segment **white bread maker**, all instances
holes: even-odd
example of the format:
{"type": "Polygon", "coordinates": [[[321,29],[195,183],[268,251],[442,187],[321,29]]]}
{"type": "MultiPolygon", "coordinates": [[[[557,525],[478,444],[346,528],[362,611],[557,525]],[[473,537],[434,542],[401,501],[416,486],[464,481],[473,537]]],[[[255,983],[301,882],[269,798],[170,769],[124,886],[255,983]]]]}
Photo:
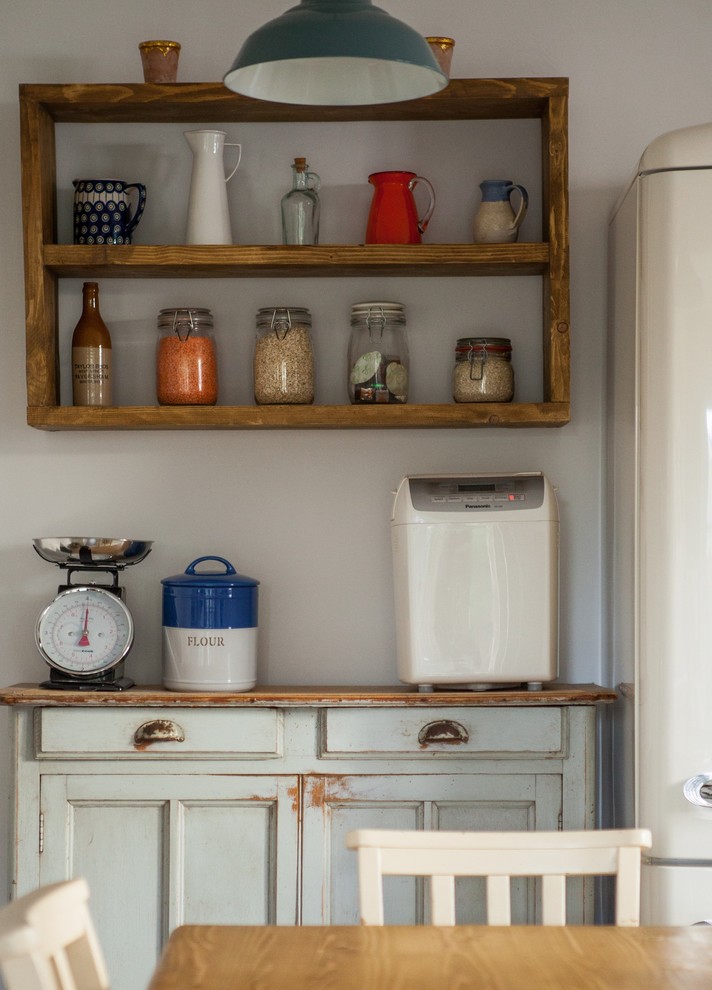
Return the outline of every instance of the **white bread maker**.
{"type": "Polygon", "coordinates": [[[437,687],[479,690],[525,684],[532,690],[541,689],[543,683],[556,679],[558,671],[558,590],[559,518],[555,491],[542,473],[412,476],[403,478],[395,494],[391,522],[398,678],[427,692],[437,687]]]}

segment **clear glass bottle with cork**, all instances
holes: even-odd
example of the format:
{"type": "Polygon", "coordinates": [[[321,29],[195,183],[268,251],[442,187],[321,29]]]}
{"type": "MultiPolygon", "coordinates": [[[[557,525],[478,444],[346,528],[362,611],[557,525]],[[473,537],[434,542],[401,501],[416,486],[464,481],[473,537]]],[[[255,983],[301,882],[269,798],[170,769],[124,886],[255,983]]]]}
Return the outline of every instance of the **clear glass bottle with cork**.
{"type": "Polygon", "coordinates": [[[72,340],[72,375],[73,405],[78,406],[112,406],[112,347],[110,333],[101,316],[99,305],[99,287],[97,282],[85,282],[83,286],[83,307],[81,316],[74,330],[72,340]]]}
{"type": "Polygon", "coordinates": [[[310,171],[305,157],[295,157],[294,163],[291,167],[293,172],[293,188],[281,199],[281,210],[283,243],[289,245],[318,245],[320,210],[318,192],[320,185],[320,177],[315,173],[310,171]]]}

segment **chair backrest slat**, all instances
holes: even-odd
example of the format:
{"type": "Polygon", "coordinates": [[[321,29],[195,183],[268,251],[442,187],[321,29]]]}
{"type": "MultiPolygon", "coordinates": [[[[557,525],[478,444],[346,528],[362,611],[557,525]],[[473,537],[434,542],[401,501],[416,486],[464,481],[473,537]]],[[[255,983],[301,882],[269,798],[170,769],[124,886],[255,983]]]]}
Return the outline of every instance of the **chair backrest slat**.
{"type": "Polygon", "coordinates": [[[451,875],[447,876],[437,875],[430,878],[431,916],[432,924],[443,926],[453,926],[455,922],[455,877],[451,875]]]}
{"type": "Polygon", "coordinates": [[[546,875],[542,877],[542,924],[552,926],[564,926],[566,922],[566,875],[556,874],[558,875],[546,875]]]}
{"type": "Polygon", "coordinates": [[[350,832],[346,838],[347,847],[358,851],[359,900],[362,924],[384,925],[383,876],[430,876],[431,898],[431,917],[434,924],[455,925],[455,876],[486,877],[487,924],[511,925],[511,877],[540,877],[542,893],[542,922],[546,925],[566,925],[566,880],[567,876],[610,875],[616,876],[616,925],[639,925],[640,875],[641,852],[652,845],[650,831],[642,829],[553,832],[452,832],[366,829],[350,832]]]}
{"type": "Polygon", "coordinates": [[[486,884],[486,900],[488,924],[507,926],[511,925],[511,877],[507,875],[492,875],[487,877],[486,884]]]}

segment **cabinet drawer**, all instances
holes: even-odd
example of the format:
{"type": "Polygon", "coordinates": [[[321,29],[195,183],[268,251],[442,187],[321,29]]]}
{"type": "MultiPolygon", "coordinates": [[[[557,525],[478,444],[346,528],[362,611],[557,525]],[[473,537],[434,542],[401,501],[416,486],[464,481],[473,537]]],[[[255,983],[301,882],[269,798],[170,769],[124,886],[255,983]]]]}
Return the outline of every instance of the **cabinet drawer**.
{"type": "Polygon", "coordinates": [[[277,757],[282,755],[282,713],[276,709],[218,710],[135,708],[118,711],[101,708],[46,708],[35,711],[35,753],[39,759],[104,759],[111,755],[143,759],[203,758],[277,757]]]}
{"type": "Polygon", "coordinates": [[[427,710],[381,709],[377,710],[329,709],[322,713],[320,757],[345,757],[354,756],[378,758],[384,754],[394,758],[443,757],[515,756],[519,758],[534,758],[562,756],[566,745],[565,712],[559,708],[442,708],[427,710]]]}

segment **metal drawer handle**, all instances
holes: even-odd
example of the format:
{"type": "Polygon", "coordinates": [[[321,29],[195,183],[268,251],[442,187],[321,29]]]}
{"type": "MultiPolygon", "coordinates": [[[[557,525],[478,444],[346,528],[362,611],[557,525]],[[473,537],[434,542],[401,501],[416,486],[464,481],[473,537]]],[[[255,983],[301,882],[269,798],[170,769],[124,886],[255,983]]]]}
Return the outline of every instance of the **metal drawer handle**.
{"type": "Polygon", "coordinates": [[[424,725],[419,732],[418,740],[421,745],[427,745],[435,743],[460,744],[469,742],[469,734],[465,727],[457,722],[449,720],[439,720],[424,725]]]}
{"type": "Polygon", "coordinates": [[[185,742],[185,734],[181,726],[172,721],[163,719],[157,719],[146,723],[138,727],[134,735],[134,742],[139,745],[157,742],[185,742]]]}
{"type": "Polygon", "coordinates": [[[687,780],[683,786],[683,791],[684,795],[689,802],[696,805],[704,807],[712,807],[712,775],[706,774],[704,775],[697,775],[687,780]]]}

